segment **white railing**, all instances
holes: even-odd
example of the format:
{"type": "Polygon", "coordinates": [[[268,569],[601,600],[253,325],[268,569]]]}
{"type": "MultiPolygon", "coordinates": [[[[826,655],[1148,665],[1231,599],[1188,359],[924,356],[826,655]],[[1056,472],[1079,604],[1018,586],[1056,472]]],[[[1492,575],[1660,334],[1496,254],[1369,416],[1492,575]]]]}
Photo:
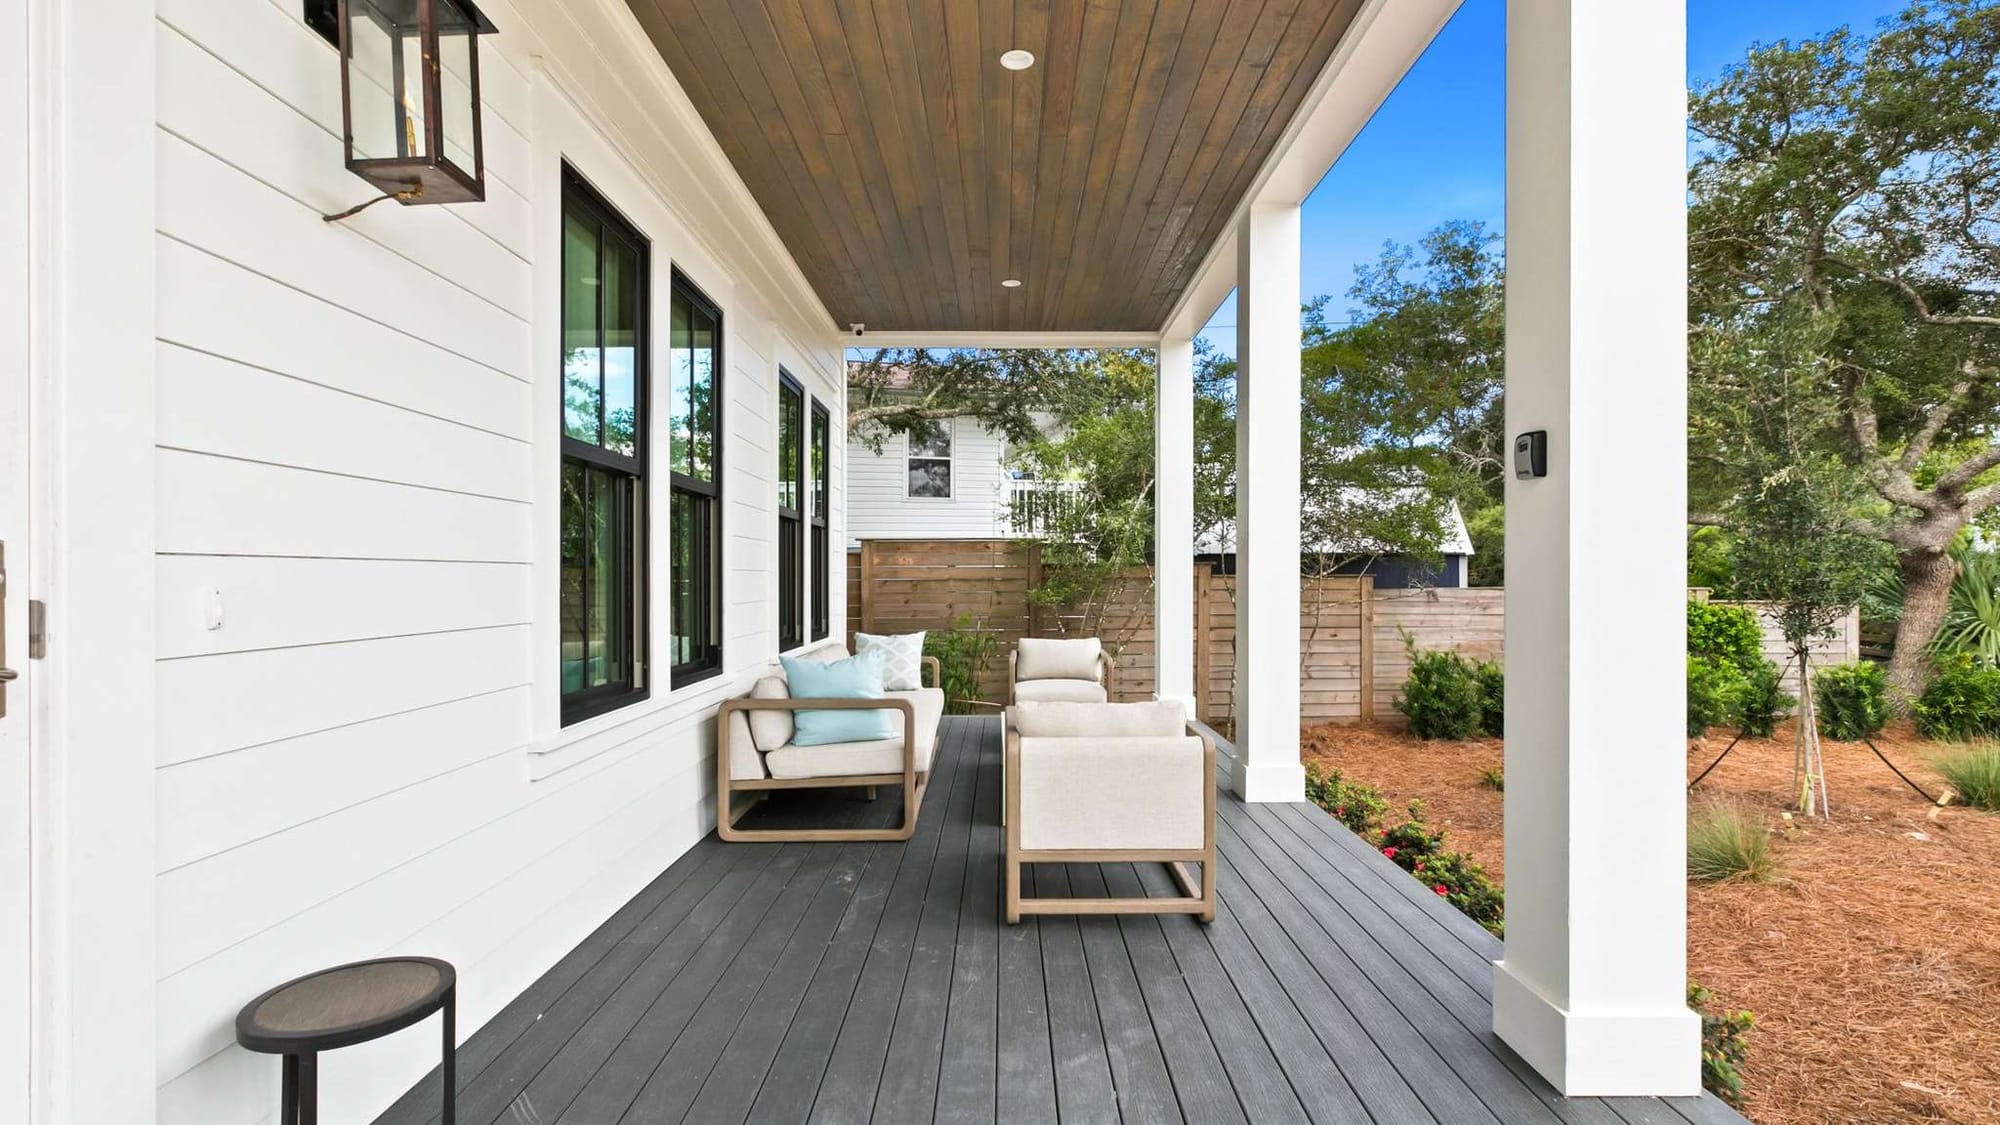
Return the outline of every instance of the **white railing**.
{"type": "Polygon", "coordinates": [[[1049,534],[1074,505],[1081,502],[1082,482],[1005,479],[1002,483],[1002,499],[999,534],[1014,538],[1031,538],[1049,534]]]}

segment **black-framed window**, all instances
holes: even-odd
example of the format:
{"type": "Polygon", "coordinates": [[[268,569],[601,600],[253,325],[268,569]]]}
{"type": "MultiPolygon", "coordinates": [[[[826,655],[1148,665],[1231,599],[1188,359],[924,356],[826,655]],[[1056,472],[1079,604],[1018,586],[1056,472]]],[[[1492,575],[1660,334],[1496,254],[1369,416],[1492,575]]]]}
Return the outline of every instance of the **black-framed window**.
{"type": "Polygon", "coordinates": [[[670,301],[670,501],[669,520],[671,579],[671,682],[676,686],[708,677],[720,672],[722,615],[722,472],[721,411],[723,375],[722,318],[720,308],[675,270],[670,301]]]}
{"type": "Polygon", "coordinates": [[[779,648],[792,649],[804,644],[804,577],[803,506],[805,501],[803,465],[804,433],[804,393],[802,384],[781,368],[779,374],[777,474],[779,609],[779,648]]]}
{"type": "Polygon", "coordinates": [[[566,724],[646,698],[646,452],[644,440],[649,372],[647,314],[648,242],[568,167],[563,169],[562,322],[562,406],[560,533],[560,616],[562,721],[566,724]]]}
{"type": "Polygon", "coordinates": [[[939,419],[930,421],[907,436],[907,495],[912,498],[952,498],[954,430],[950,419],[939,419]]]}
{"type": "Polygon", "coordinates": [[[810,455],[811,505],[812,637],[815,642],[827,639],[830,631],[830,490],[829,483],[830,457],[830,411],[815,397],[811,405],[810,455]]]}

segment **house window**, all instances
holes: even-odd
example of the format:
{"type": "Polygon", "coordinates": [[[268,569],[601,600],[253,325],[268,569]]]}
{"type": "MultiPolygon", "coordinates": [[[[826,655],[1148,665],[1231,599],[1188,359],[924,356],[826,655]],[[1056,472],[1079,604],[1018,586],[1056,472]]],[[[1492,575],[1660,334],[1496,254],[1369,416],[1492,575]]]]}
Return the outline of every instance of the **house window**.
{"type": "Polygon", "coordinates": [[[646,313],[647,242],[571,171],[565,168],[563,193],[562,304],[562,406],[560,530],[560,617],[562,722],[569,723],[646,698],[645,549],[644,497],[647,465],[644,432],[648,369],[646,313]]]}
{"type": "Polygon", "coordinates": [[[810,460],[812,497],[811,515],[812,603],[812,640],[825,640],[830,633],[830,490],[829,483],[830,415],[826,406],[816,399],[812,402],[810,460]]]}
{"type": "Polygon", "coordinates": [[[782,368],[779,373],[777,477],[778,495],[779,648],[792,649],[804,643],[804,552],[802,515],[804,480],[803,474],[804,396],[802,385],[782,368]]]}
{"type": "Polygon", "coordinates": [[[952,494],[952,460],[953,432],[950,420],[933,420],[923,429],[909,435],[907,456],[908,496],[914,498],[950,498],[952,494]]]}
{"type": "Polygon", "coordinates": [[[672,627],[670,680],[675,686],[712,676],[720,670],[722,601],[721,575],[722,511],[721,461],[722,320],[720,310],[676,271],[670,301],[670,500],[669,511],[672,627]]]}

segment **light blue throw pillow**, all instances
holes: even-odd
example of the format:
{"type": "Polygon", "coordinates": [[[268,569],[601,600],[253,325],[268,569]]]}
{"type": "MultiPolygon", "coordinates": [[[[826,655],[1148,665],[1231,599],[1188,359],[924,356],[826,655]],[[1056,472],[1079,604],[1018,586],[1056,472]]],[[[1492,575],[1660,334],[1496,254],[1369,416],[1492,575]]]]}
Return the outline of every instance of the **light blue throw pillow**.
{"type": "MultiPolygon", "coordinates": [[[[884,699],[882,658],[876,653],[864,653],[844,660],[825,662],[781,656],[792,699],[884,699]]],[[[795,711],[794,746],[802,747],[892,738],[898,733],[890,710],[808,710],[795,711]]]]}

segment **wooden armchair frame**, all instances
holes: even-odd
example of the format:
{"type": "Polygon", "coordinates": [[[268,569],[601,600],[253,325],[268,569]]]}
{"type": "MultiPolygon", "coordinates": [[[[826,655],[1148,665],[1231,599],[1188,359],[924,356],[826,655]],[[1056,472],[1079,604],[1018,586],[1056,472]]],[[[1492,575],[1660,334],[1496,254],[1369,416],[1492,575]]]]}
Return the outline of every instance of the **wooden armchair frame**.
{"type": "MultiPolygon", "coordinates": [[[[717,836],[724,841],[806,842],[839,841],[905,841],[913,837],[930,770],[917,770],[914,704],[905,699],[823,699],[801,698],[758,699],[745,697],[724,701],[718,712],[717,754],[717,836]],[[900,710],[904,717],[903,762],[901,772],[804,778],[732,778],[731,762],[733,747],[731,716],[736,712],[820,710],[890,710],[900,710]],[[876,786],[900,785],[904,801],[903,822],[895,828],[744,829],[735,827],[749,807],[737,808],[736,794],[751,794],[751,805],[776,790],[866,787],[872,800],[876,786]]],[[[934,686],[941,682],[941,665],[935,656],[922,658],[934,686]]]]}
{"type": "Polygon", "coordinates": [[[1010,726],[1005,733],[1004,856],[1004,917],[1008,924],[1018,923],[1023,915],[1193,914],[1203,923],[1213,922],[1216,913],[1215,772],[1216,749],[1211,736],[1190,722],[1186,730],[1201,741],[1203,751],[1202,776],[1205,781],[1203,846],[1198,849],[1024,849],[1020,842],[1020,734],[1010,726]],[[1021,894],[1021,866],[1030,863],[1131,863],[1161,862],[1184,894],[1177,898],[1023,898],[1021,894]],[[1186,865],[1192,861],[1201,864],[1199,881],[1186,865]]]}
{"type": "MultiPolygon", "coordinates": [[[[1108,652],[1100,650],[1097,660],[1099,681],[1105,690],[1107,702],[1114,698],[1114,678],[1116,670],[1115,662],[1108,652]]],[[[1018,671],[1018,649],[1009,652],[1008,669],[1007,706],[1014,706],[1020,702],[1017,697],[1018,671]]]]}

